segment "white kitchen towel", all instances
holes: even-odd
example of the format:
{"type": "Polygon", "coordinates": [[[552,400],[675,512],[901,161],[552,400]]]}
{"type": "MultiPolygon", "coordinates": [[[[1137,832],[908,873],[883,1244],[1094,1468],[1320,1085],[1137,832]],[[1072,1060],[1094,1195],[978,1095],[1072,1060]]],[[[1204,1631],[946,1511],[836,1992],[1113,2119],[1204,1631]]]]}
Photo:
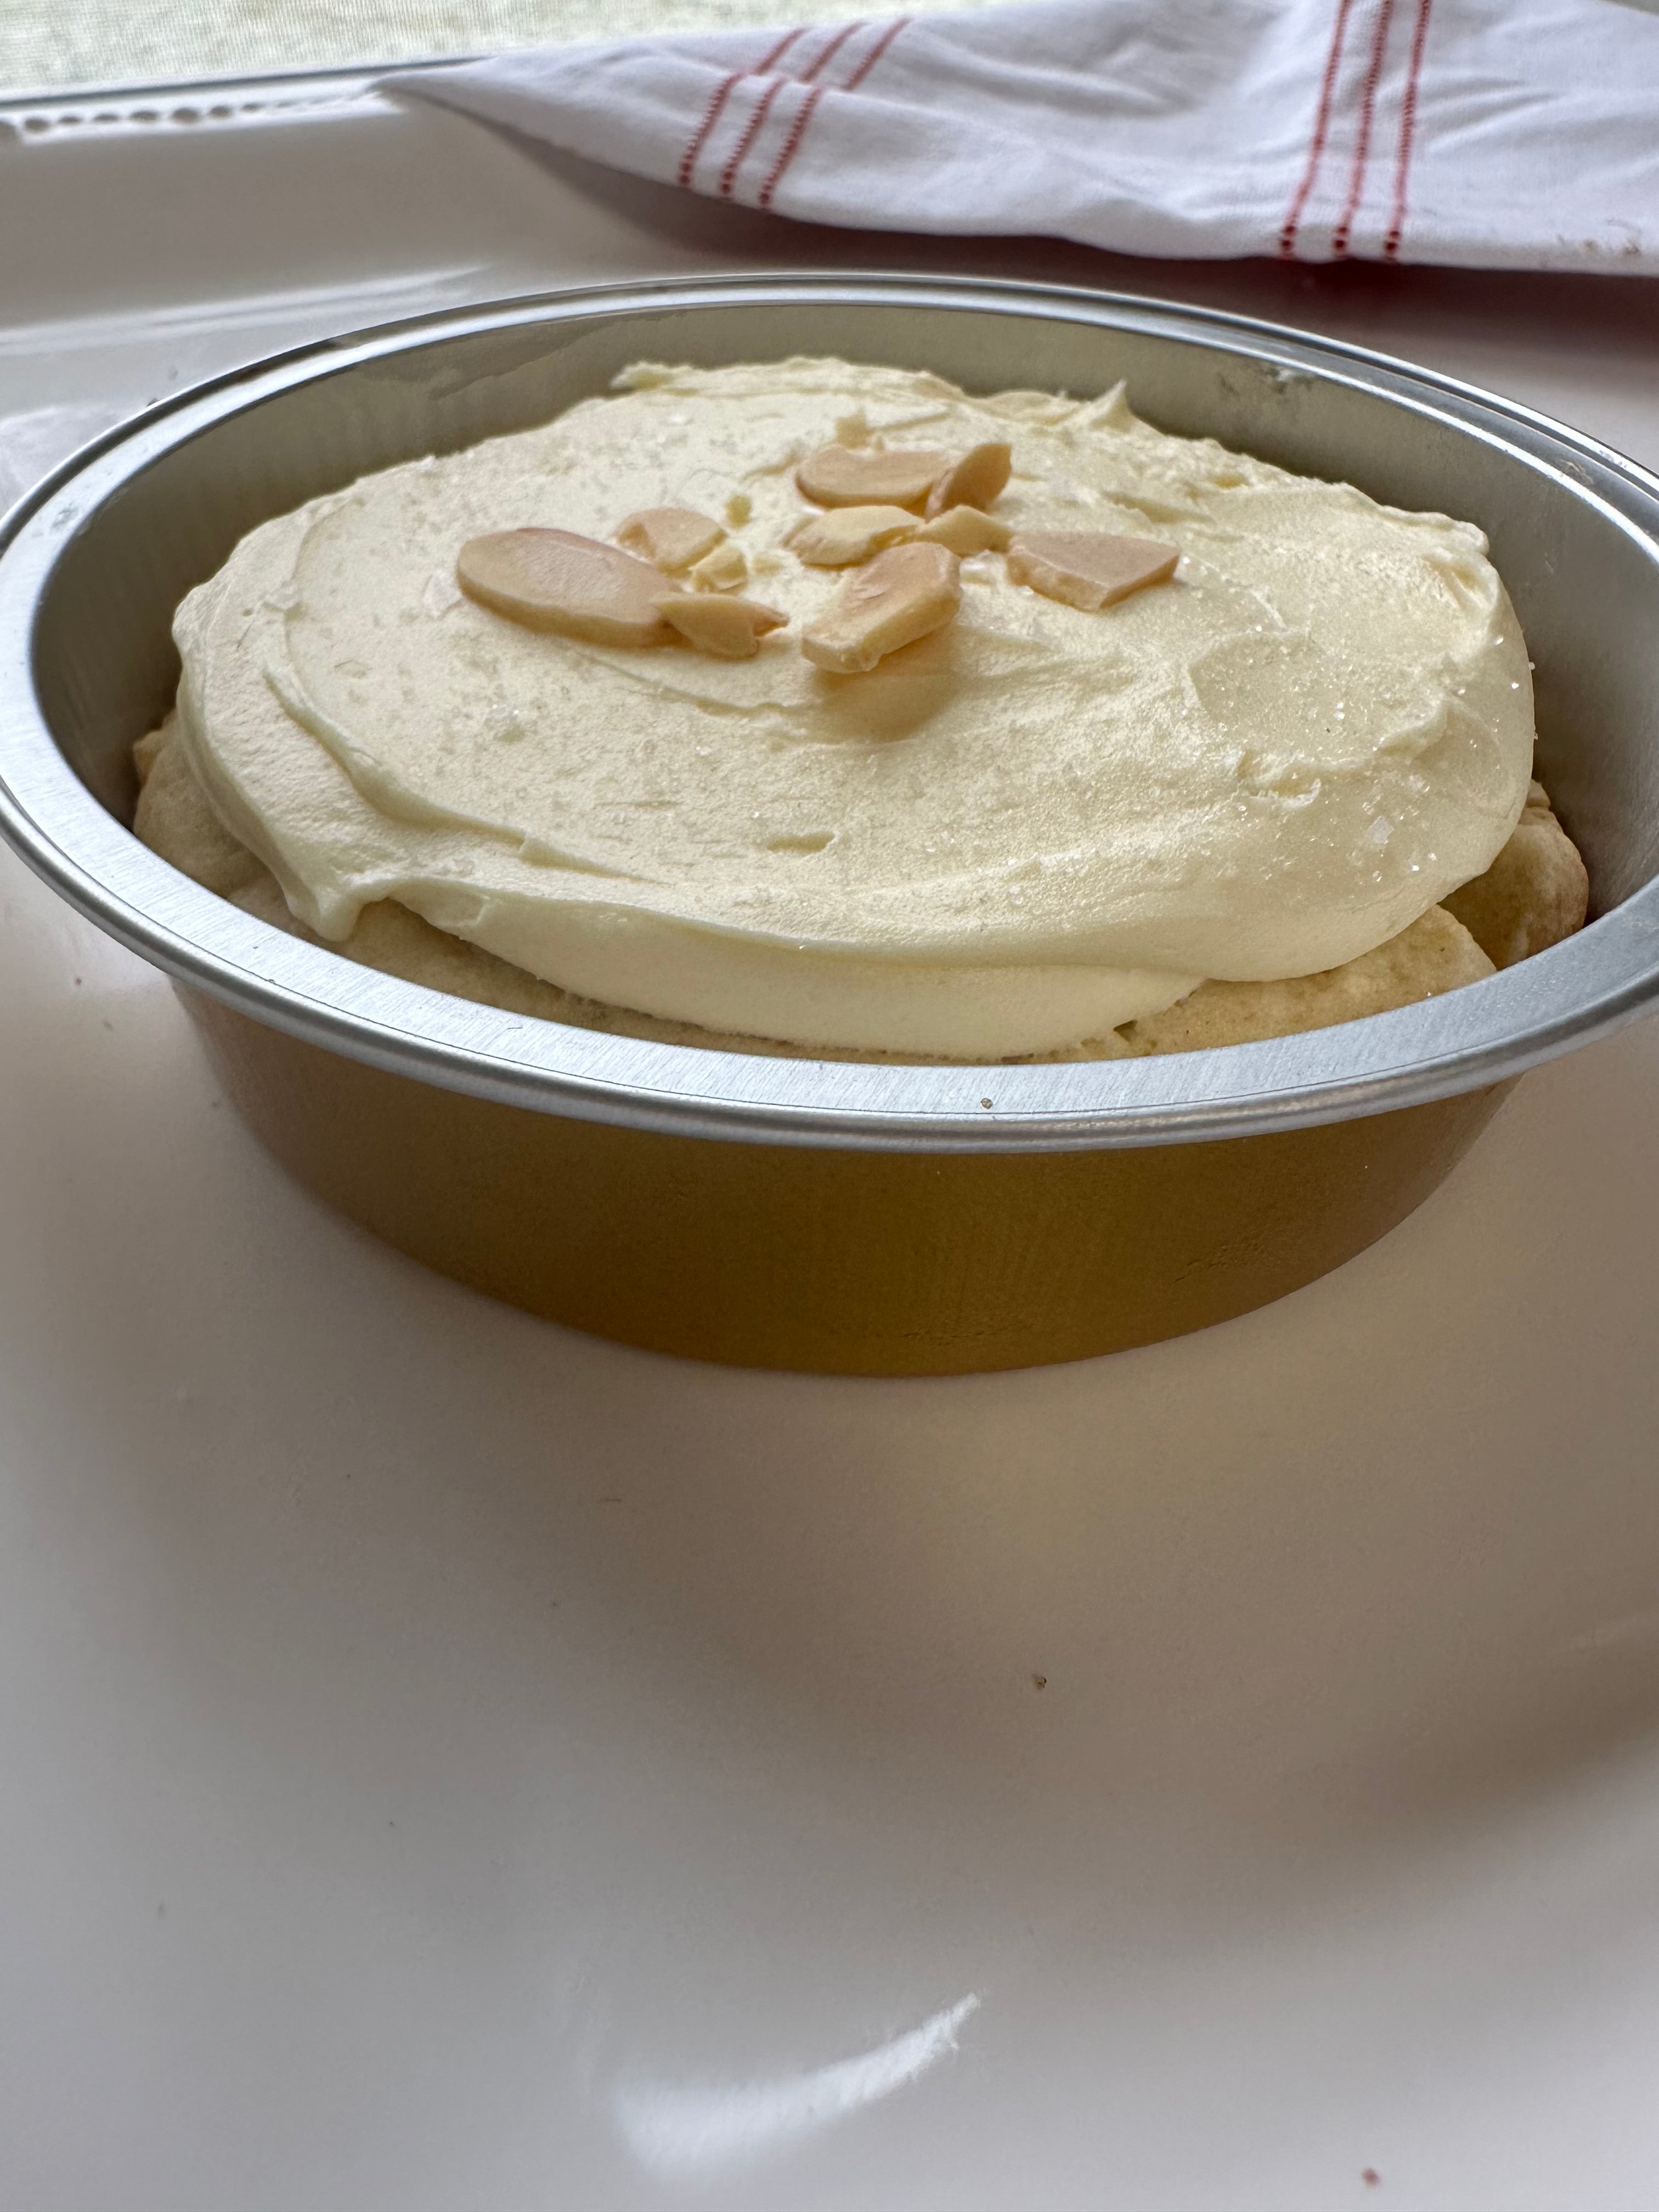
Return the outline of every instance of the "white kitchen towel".
{"type": "Polygon", "coordinates": [[[1042,0],[1042,4],[775,31],[745,29],[546,48],[386,81],[391,86],[523,131],[590,159],[712,196],[829,224],[945,234],[1054,234],[1109,249],[1158,256],[1398,259],[1474,266],[1659,273],[1659,16],[1627,0],[1042,0]]]}

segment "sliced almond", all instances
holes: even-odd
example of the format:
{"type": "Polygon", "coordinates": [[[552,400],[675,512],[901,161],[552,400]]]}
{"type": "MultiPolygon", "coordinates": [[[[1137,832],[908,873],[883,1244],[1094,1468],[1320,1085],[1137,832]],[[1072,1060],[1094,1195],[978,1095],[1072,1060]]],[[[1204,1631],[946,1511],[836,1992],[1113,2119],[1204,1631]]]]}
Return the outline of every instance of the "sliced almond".
{"type": "Polygon", "coordinates": [[[808,518],[796,526],[786,541],[800,562],[810,566],[833,568],[860,565],[884,547],[917,532],[916,517],[901,507],[891,505],[841,507],[808,518]]]}
{"type": "Polygon", "coordinates": [[[689,568],[718,546],[726,535],[724,526],[701,513],[681,507],[669,506],[639,511],[627,517],[613,534],[618,544],[669,573],[689,568]]]}
{"type": "Polygon", "coordinates": [[[963,559],[989,550],[1005,550],[1013,535],[1010,526],[969,504],[952,507],[921,526],[915,534],[919,541],[943,544],[963,559]]]}
{"type": "Polygon", "coordinates": [[[749,580],[749,563],[741,548],[728,538],[690,568],[688,581],[697,590],[723,592],[737,589],[749,580]]]}
{"type": "Polygon", "coordinates": [[[805,496],[824,507],[884,504],[917,509],[950,464],[948,454],[928,449],[880,449],[832,444],[821,448],[799,465],[795,472],[796,484],[805,496]]]}
{"type": "Polygon", "coordinates": [[[659,570],[614,545],[556,528],[526,527],[481,536],[465,544],[456,561],[457,580],[464,592],[494,611],[529,627],[611,645],[640,646],[665,643],[671,634],[655,609],[665,580],[659,570]]]}
{"type": "Polygon", "coordinates": [[[720,658],[744,659],[756,656],[760,636],[787,623],[788,616],[757,601],[736,595],[685,592],[660,597],[656,604],[661,615],[685,641],[702,652],[720,658]]]}
{"type": "Polygon", "coordinates": [[[1178,549],[1157,541],[1094,532],[1017,532],[1008,548],[1007,572],[1011,580],[1082,611],[1093,612],[1171,576],[1180,558],[1178,549]]]}
{"type": "Polygon", "coordinates": [[[988,441],[975,445],[934,483],[927,499],[926,512],[930,520],[962,505],[987,509],[1006,487],[1012,471],[1012,447],[1006,441],[988,441]]]}
{"type": "Polygon", "coordinates": [[[913,543],[890,546],[849,577],[824,611],[804,632],[801,649],[807,659],[828,672],[842,674],[868,672],[887,654],[941,628],[954,617],[960,602],[959,564],[956,556],[943,545],[913,543]]]}

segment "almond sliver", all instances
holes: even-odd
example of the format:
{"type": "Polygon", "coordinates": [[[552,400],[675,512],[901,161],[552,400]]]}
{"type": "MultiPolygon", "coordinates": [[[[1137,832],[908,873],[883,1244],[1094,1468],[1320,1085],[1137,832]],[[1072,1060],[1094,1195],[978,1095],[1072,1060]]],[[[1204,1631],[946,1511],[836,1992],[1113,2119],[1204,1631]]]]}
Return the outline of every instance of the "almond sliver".
{"type": "Polygon", "coordinates": [[[1012,471],[1012,451],[1008,442],[988,441],[975,446],[933,484],[927,501],[926,512],[930,520],[963,504],[985,510],[1006,486],[1012,471]]]}
{"type": "Polygon", "coordinates": [[[918,508],[950,464],[948,454],[928,449],[881,449],[832,445],[820,448],[796,468],[796,483],[803,495],[825,508],[888,503],[902,508],[918,508]]]}
{"type": "Polygon", "coordinates": [[[489,534],[465,543],[457,558],[456,578],[464,593],[494,611],[527,627],[620,647],[666,643],[671,634],[655,609],[665,580],[659,570],[616,546],[557,528],[526,527],[489,534]]]}
{"type": "Polygon", "coordinates": [[[715,592],[696,592],[664,595],[656,602],[659,613],[685,641],[698,650],[719,658],[745,659],[757,655],[760,636],[787,623],[788,617],[776,610],[744,597],[715,592]]]}
{"type": "Polygon", "coordinates": [[[960,602],[959,564],[956,556],[941,544],[911,543],[890,546],[849,577],[822,614],[804,632],[800,648],[806,658],[829,672],[841,674],[867,672],[884,656],[943,627],[955,617],[960,602]]]}
{"type": "Polygon", "coordinates": [[[1178,549],[1160,542],[1094,532],[1037,532],[1015,533],[1007,550],[1007,572],[1011,580],[1084,611],[1096,611],[1172,575],[1181,556],[1178,549]]]}
{"type": "Polygon", "coordinates": [[[742,548],[728,538],[690,568],[689,580],[696,590],[724,592],[738,589],[748,580],[749,564],[742,548]]]}
{"type": "Polygon", "coordinates": [[[1013,535],[1010,526],[969,504],[953,507],[922,525],[915,534],[919,540],[944,545],[964,559],[988,550],[1005,550],[1013,535]]]}
{"type": "Polygon", "coordinates": [[[786,542],[799,560],[806,565],[830,568],[855,566],[866,562],[884,547],[918,531],[916,518],[906,509],[894,505],[879,504],[838,507],[807,518],[792,531],[786,542]]]}
{"type": "Polygon", "coordinates": [[[638,511],[628,516],[612,534],[619,544],[668,573],[685,569],[710,553],[727,535],[722,524],[696,511],[673,505],[638,511]]]}

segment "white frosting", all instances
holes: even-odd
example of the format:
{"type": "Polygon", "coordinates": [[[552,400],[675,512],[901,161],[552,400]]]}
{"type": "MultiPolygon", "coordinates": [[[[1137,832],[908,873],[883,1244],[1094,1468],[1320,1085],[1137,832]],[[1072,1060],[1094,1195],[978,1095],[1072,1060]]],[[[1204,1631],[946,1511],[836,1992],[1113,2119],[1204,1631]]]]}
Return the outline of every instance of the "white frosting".
{"type": "Polygon", "coordinates": [[[570,991],[652,1014],[793,1042],[985,1060],[1068,1046],[1171,1004],[1204,979],[1263,980],[1326,970],[1384,943],[1494,859],[1525,801],[1534,738],[1528,662],[1513,611],[1472,525],[1401,510],[1137,422],[1118,395],[1085,403],[1027,392],[975,400],[927,374],[804,360],[714,371],[638,369],[621,396],[586,403],[544,428],[385,471],[255,531],[179,611],[181,736],[217,811],[276,873],[296,915],[337,941],[367,903],[386,898],[570,991]],[[1015,474],[995,511],[1018,528],[1096,528],[1168,540],[1183,553],[1176,579],[1096,615],[1010,584],[999,554],[967,561],[958,621],[860,677],[827,677],[799,654],[799,630],[843,580],[799,564],[782,542],[808,508],[792,480],[795,462],[832,436],[960,450],[981,439],[1012,439],[1015,474]],[[453,561],[469,537],[538,523],[605,538],[632,509],[681,503],[720,517],[735,493],[754,593],[793,617],[750,661],[720,662],[683,647],[612,648],[526,630],[461,597],[453,561]]]}

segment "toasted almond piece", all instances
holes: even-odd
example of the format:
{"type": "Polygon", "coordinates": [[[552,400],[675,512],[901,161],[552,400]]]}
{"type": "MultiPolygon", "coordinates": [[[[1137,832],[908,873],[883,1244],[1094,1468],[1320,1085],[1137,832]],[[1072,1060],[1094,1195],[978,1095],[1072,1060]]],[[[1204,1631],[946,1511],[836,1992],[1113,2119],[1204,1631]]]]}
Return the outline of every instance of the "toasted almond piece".
{"type": "Polygon", "coordinates": [[[481,536],[465,544],[456,561],[457,580],[465,592],[492,611],[533,629],[620,646],[663,644],[672,635],[654,608],[665,584],[660,570],[613,545],[556,528],[526,527],[481,536]]]}
{"type": "Polygon", "coordinates": [[[738,589],[749,580],[749,563],[741,548],[728,538],[694,565],[690,571],[689,580],[696,590],[722,592],[738,589]]]}
{"type": "Polygon", "coordinates": [[[804,495],[825,508],[888,503],[903,508],[918,508],[950,463],[947,454],[930,449],[880,449],[832,444],[821,448],[799,465],[795,472],[796,484],[804,495]]]}
{"type": "Polygon", "coordinates": [[[787,623],[787,616],[757,601],[728,593],[684,592],[662,596],[657,603],[659,611],[680,635],[698,650],[717,657],[732,659],[752,658],[757,652],[760,635],[787,623]]]}
{"type": "Polygon", "coordinates": [[[891,505],[842,507],[805,519],[794,528],[785,542],[805,565],[831,568],[860,565],[887,545],[917,532],[916,517],[901,507],[891,505]]]}
{"type": "Polygon", "coordinates": [[[1173,573],[1180,557],[1178,549],[1159,542],[1097,532],[1040,532],[1015,533],[1008,548],[1007,571],[1011,580],[1082,611],[1095,611],[1115,603],[1143,587],[1167,580],[1173,573]]]}
{"type": "Polygon", "coordinates": [[[987,441],[975,445],[934,483],[927,496],[925,512],[931,520],[960,505],[986,509],[1006,487],[1012,471],[1012,449],[1006,441],[987,441]]]}
{"type": "Polygon", "coordinates": [[[959,564],[957,556],[943,545],[911,543],[890,546],[848,579],[825,610],[804,632],[801,649],[807,659],[828,672],[842,674],[868,672],[887,654],[941,628],[954,617],[960,602],[959,564]]]}
{"type": "Polygon", "coordinates": [[[670,506],[638,511],[628,516],[612,534],[618,544],[666,572],[677,572],[688,568],[717,547],[726,534],[723,525],[696,511],[680,507],[670,506]]]}
{"type": "Polygon", "coordinates": [[[952,507],[921,526],[915,534],[919,541],[943,544],[963,559],[989,550],[1005,550],[1013,535],[1010,526],[969,504],[952,507]]]}

